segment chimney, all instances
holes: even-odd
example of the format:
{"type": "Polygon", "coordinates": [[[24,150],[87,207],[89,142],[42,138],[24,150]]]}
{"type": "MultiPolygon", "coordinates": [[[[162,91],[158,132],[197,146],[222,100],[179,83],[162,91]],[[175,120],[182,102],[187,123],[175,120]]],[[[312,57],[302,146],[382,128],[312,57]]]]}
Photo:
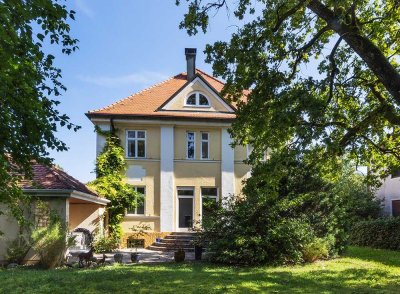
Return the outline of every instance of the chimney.
{"type": "Polygon", "coordinates": [[[197,49],[195,48],[185,48],[185,52],[187,64],[187,79],[188,81],[192,81],[193,80],[195,76],[195,72],[196,68],[195,65],[196,53],[197,49]]]}

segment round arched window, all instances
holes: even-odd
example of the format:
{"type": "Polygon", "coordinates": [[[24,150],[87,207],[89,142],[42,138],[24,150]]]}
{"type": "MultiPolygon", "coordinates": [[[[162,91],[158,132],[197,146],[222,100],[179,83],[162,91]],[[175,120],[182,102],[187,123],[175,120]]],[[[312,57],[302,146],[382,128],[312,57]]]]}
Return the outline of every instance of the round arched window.
{"type": "Polygon", "coordinates": [[[209,99],[203,94],[199,93],[200,92],[196,92],[191,94],[186,98],[185,104],[186,106],[205,107],[210,107],[209,99]]]}

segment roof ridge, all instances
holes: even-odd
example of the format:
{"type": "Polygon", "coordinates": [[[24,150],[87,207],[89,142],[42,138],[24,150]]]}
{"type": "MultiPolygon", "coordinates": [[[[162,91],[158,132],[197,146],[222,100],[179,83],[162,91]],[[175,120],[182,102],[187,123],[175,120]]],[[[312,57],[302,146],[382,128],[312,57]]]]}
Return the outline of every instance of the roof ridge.
{"type": "Polygon", "coordinates": [[[107,106],[97,109],[89,111],[88,112],[88,113],[92,113],[100,111],[105,110],[114,106],[120,103],[144,92],[151,90],[151,89],[161,85],[183,74],[181,73],[180,73],[165,80],[161,82],[155,84],[147,88],[140,90],[140,91],[130,95],[115,102],[107,106]]]}

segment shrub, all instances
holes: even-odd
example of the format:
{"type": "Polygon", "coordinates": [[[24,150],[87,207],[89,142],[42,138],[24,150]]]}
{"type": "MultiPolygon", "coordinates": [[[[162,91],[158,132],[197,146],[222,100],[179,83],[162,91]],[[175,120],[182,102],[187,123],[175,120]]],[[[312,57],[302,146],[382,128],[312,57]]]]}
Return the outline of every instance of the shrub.
{"type": "Polygon", "coordinates": [[[358,246],[365,246],[374,248],[394,250],[400,250],[400,217],[388,217],[372,220],[362,221],[354,225],[351,231],[350,238],[350,244],[358,246]]]}
{"type": "Polygon", "coordinates": [[[313,262],[319,259],[324,259],[329,257],[333,239],[327,238],[314,238],[311,242],[307,244],[302,248],[303,260],[306,262],[313,262]]]}
{"type": "Polygon", "coordinates": [[[31,247],[29,243],[23,235],[18,235],[14,240],[10,242],[6,252],[5,259],[6,257],[7,262],[20,264],[22,263],[24,258],[28,252],[30,248],[31,247]]]}
{"type": "Polygon", "coordinates": [[[235,201],[229,201],[225,207],[220,206],[212,213],[208,214],[207,219],[203,218],[201,237],[209,241],[209,251],[214,253],[210,260],[218,262],[234,264],[286,264],[303,263],[304,259],[309,260],[336,255],[344,249],[347,240],[344,222],[346,218],[346,207],[344,199],[338,196],[335,186],[341,167],[334,167],[324,166],[324,162],[318,165],[315,161],[305,157],[301,158],[289,150],[282,153],[272,153],[268,161],[261,162],[253,166],[252,175],[247,181],[243,190],[243,197],[235,201]],[[331,240],[329,245],[324,240],[331,240]]]}
{"type": "Polygon", "coordinates": [[[110,237],[101,236],[97,237],[93,244],[94,250],[97,253],[101,253],[110,252],[115,249],[118,248],[119,244],[119,240],[117,238],[113,237],[110,237]]]}
{"type": "Polygon", "coordinates": [[[68,230],[66,225],[59,216],[56,211],[50,210],[49,213],[49,218],[48,225],[36,229],[32,232],[33,248],[38,254],[40,258],[40,263],[43,267],[48,269],[57,267],[63,264],[65,254],[67,249],[74,244],[74,237],[68,235],[68,230]]]}

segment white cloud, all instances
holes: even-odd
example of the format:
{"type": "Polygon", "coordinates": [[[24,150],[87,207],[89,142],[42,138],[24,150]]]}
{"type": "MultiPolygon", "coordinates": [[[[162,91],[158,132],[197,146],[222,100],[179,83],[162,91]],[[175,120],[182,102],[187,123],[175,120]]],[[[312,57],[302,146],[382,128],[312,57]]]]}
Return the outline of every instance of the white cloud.
{"type": "Polygon", "coordinates": [[[148,71],[144,71],[139,73],[135,73],[119,76],[98,76],[78,75],[78,79],[85,82],[94,84],[99,86],[108,87],[116,87],[129,84],[133,84],[140,85],[149,86],[155,83],[160,82],[168,78],[168,76],[162,73],[148,71]]]}
{"type": "Polygon", "coordinates": [[[78,12],[80,12],[85,15],[91,18],[95,17],[94,16],[94,11],[89,6],[86,2],[85,0],[75,0],[75,4],[78,12]]]}

